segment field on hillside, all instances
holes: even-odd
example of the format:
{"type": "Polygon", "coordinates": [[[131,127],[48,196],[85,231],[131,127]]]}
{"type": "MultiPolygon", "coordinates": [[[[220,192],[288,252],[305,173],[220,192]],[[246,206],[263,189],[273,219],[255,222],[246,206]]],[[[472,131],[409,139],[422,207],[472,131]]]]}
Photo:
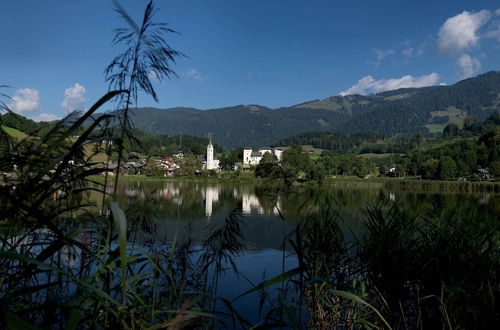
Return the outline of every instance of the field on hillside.
{"type": "MultiPolygon", "coordinates": [[[[11,136],[15,138],[20,141],[21,140],[30,136],[20,130],[11,127],[5,126],[1,126],[2,129],[11,136]]],[[[106,162],[107,158],[107,157],[103,152],[99,152],[94,155],[92,159],[95,162],[106,162]]],[[[84,147],[85,153],[88,157],[94,153],[95,144],[89,144],[84,147]]],[[[73,142],[76,140],[74,138],[70,138],[71,142],[73,142]]]]}
{"type": "Polygon", "coordinates": [[[1,126],[1,127],[5,132],[14,137],[20,139],[27,137],[27,134],[17,129],[6,126],[1,126]]]}
{"type": "Polygon", "coordinates": [[[363,154],[359,154],[358,157],[367,158],[365,159],[381,158],[385,158],[390,157],[395,155],[397,154],[391,153],[384,153],[380,154],[372,153],[365,153],[363,154]]]}

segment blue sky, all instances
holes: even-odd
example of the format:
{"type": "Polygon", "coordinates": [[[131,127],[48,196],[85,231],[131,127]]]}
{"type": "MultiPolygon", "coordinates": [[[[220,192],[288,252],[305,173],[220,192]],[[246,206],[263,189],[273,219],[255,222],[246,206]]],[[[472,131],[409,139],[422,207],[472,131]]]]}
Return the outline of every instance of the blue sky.
{"type": "MultiPolygon", "coordinates": [[[[170,46],[186,54],[187,58],[180,58],[172,67],[180,77],[155,84],[160,103],[145,95],[139,97],[139,106],[153,106],[161,108],[184,106],[205,109],[242,104],[258,104],[275,108],[340,94],[367,94],[403,87],[416,87],[441,84],[452,84],[461,79],[500,68],[500,7],[497,1],[352,1],[348,2],[328,1],[226,0],[170,1],[155,1],[159,10],[155,20],[165,22],[182,34],[167,36],[170,46]]],[[[127,25],[113,10],[113,2],[104,0],[44,1],[24,0],[20,1],[3,1],[0,13],[0,85],[10,85],[0,91],[11,96],[12,100],[4,100],[13,110],[38,120],[63,117],[68,111],[86,109],[108,90],[102,71],[122,49],[112,45],[113,29],[127,25]]],[[[140,19],[147,0],[120,1],[133,17],[140,19]]]]}

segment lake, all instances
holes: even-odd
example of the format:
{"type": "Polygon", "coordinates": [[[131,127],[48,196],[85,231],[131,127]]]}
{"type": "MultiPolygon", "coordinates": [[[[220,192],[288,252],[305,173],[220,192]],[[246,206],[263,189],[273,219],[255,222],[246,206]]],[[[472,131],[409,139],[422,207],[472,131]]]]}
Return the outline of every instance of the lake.
{"type": "MultiPolygon", "coordinates": [[[[298,266],[294,251],[288,240],[301,219],[312,213],[327,209],[337,215],[344,241],[349,242],[362,239],[365,232],[364,223],[368,216],[367,206],[385,199],[387,207],[397,205],[404,214],[426,218],[451,217],[460,209],[474,216],[469,221],[484,221],[494,219],[500,214],[500,195],[493,193],[466,193],[419,191],[408,189],[390,189],[381,184],[360,183],[356,184],[331,184],[320,186],[308,186],[285,187],[277,183],[221,183],[179,182],[166,179],[152,180],[136,180],[129,178],[121,183],[118,189],[120,205],[132,205],[137,201],[149,199],[154,201],[155,214],[154,231],[135,231],[129,235],[129,244],[170,244],[175,240],[178,245],[189,238],[200,251],[213,231],[223,226],[230,214],[234,216],[241,231],[241,252],[231,256],[237,271],[232,270],[228,261],[224,262],[225,271],[217,278],[216,295],[232,300],[261,282],[298,266]]],[[[277,284],[266,289],[267,298],[261,310],[259,303],[262,293],[252,293],[233,301],[233,305],[249,321],[256,323],[277,300],[283,284],[277,284]]],[[[294,302],[293,296],[289,305],[301,309],[300,303],[294,302]]]]}

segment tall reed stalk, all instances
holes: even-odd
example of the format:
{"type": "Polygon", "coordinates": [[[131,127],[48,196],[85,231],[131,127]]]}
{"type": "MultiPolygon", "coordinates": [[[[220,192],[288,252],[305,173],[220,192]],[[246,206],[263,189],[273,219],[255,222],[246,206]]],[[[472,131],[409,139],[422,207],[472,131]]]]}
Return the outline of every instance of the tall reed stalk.
{"type": "Polygon", "coordinates": [[[115,0],[115,9],[126,22],[129,27],[116,29],[113,44],[118,45],[125,45],[126,49],[112,60],[105,70],[105,75],[111,89],[127,89],[129,93],[120,98],[118,104],[119,136],[116,140],[118,147],[117,171],[114,183],[113,196],[116,196],[120,168],[123,156],[125,138],[134,140],[131,130],[132,126],[129,113],[131,106],[137,106],[138,92],[142,91],[158,102],[158,98],[151,79],[155,79],[160,82],[177,74],[171,68],[171,64],[175,62],[175,58],[184,54],[171,48],[164,37],[168,34],[177,32],[164,23],[158,23],[153,20],[156,10],[152,0],[147,3],[141,24],[137,24],[120,4],[115,0]]]}

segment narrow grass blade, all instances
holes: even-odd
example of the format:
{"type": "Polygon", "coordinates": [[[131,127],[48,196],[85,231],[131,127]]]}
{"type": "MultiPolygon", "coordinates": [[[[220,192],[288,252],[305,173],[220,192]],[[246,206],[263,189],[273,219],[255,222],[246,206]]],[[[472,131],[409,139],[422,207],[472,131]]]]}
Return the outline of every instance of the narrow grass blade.
{"type": "Polygon", "coordinates": [[[260,290],[275,284],[283,282],[297,274],[299,274],[302,270],[298,267],[293,269],[292,269],[279,275],[266,281],[262,282],[253,288],[243,293],[234,299],[232,300],[234,301],[250,293],[259,291],[260,290]]]}

